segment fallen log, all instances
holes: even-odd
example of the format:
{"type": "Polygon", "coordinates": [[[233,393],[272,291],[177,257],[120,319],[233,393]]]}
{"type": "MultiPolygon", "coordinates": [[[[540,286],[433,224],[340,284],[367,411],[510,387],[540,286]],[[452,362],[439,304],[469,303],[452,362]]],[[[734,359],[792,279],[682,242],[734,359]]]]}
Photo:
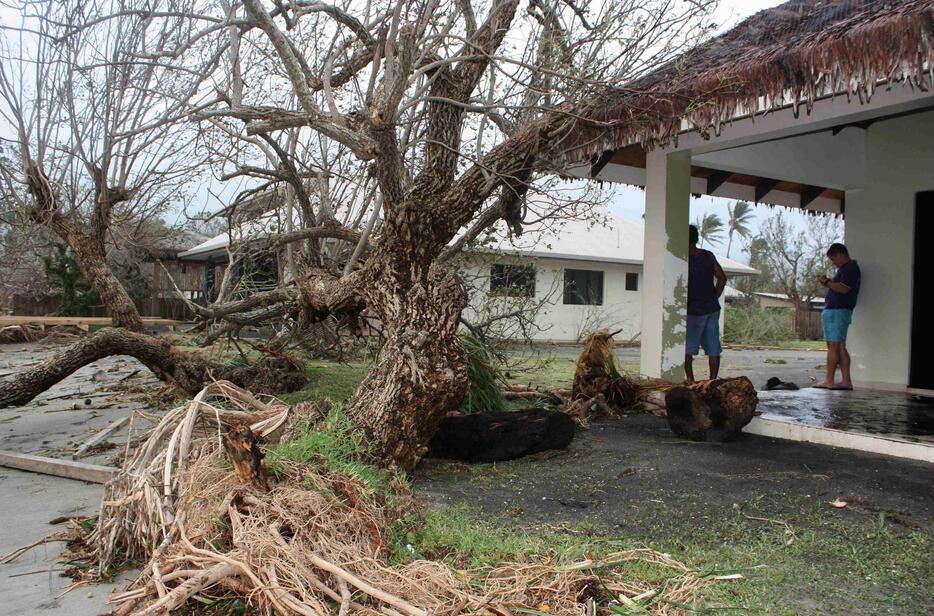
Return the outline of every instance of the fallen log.
{"type": "Polygon", "coordinates": [[[685,386],[679,386],[669,389],[665,395],[667,418],[670,427],[675,434],[691,440],[721,442],[736,437],[752,418],[758,403],[755,387],[747,377],[703,381],[685,386]]]}
{"type": "Polygon", "coordinates": [[[574,420],[565,413],[541,408],[533,408],[515,411],[502,411],[466,414],[451,414],[444,419],[429,444],[428,457],[462,460],[472,462],[491,462],[513,459],[547,450],[567,448],[573,438],[576,427],[574,420]]]}
{"type": "Polygon", "coordinates": [[[0,383],[0,408],[23,405],[82,367],[100,359],[114,355],[127,355],[137,359],[153,372],[156,377],[192,395],[196,394],[206,384],[214,380],[226,380],[256,393],[288,392],[301,388],[306,380],[300,369],[283,357],[271,357],[253,366],[232,366],[215,363],[195,352],[189,353],[178,350],[163,339],[118,328],[104,328],[61,351],[50,358],[0,383]]]}

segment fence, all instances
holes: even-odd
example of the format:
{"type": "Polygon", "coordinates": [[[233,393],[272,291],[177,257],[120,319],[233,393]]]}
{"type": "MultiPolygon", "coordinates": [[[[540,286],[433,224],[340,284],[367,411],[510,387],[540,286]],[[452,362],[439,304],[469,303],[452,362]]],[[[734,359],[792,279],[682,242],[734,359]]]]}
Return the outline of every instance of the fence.
{"type": "Polygon", "coordinates": [[[821,316],[821,311],[809,309],[799,309],[795,315],[795,331],[799,339],[808,340],[819,340],[823,339],[823,332],[821,316]]]}

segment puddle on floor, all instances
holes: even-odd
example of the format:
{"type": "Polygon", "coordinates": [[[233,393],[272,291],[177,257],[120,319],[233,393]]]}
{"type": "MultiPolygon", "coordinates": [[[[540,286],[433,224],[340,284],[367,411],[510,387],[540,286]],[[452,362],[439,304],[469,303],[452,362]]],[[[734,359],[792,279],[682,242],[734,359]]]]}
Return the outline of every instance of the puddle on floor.
{"type": "Polygon", "coordinates": [[[806,388],[796,391],[759,391],[759,407],[764,416],[846,431],[900,438],[906,440],[934,445],[934,399],[893,392],[865,391],[834,391],[812,388],[806,388]]]}

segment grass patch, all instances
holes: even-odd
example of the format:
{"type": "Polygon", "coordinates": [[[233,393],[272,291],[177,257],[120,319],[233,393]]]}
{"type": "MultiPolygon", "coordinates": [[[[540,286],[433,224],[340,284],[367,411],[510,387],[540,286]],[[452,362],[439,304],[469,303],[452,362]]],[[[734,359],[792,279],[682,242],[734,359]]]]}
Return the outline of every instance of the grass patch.
{"type": "Polygon", "coordinates": [[[362,438],[357,432],[339,405],[334,405],[326,418],[313,428],[307,427],[299,433],[294,439],[276,446],[266,453],[272,472],[276,474],[276,463],[283,460],[312,464],[319,464],[334,472],[344,474],[360,480],[371,493],[388,493],[392,478],[392,472],[369,465],[365,461],[367,449],[362,438]]]}
{"type": "MultiPolygon", "coordinates": [[[[520,358],[510,362],[510,367],[505,376],[508,383],[514,385],[548,388],[571,388],[576,368],[576,358],[564,357],[551,357],[542,359],[530,358],[520,358]]],[[[630,375],[638,375],[640,367],[637,361],[624,362],[616,355],[616,367],[619,372],[630,375]]]]}
{"type": "MultiPolygon", "coordinates": [[[[813,511],[813,503],[802,503],[802,515],[791,523],[792,535],[782,525],[748,519],[739,513],[702,527],[648,531],[656,540],[645,537],[609,537],[589,527],[524,529],[509,526],[505,519],[498,522],[465,503],[409,517],[393,536],[393,561],[427,558],[442,560],[457,568],[468,569],[509,561],[570,562],[586,558],[598,559],[611,552],[647,547],[670,554],[705,577],[740,573],[744,579],[716,583],[704,598],[711,614],[726,608],[744,613],[782,616],[856,614],[923,614],[928,609],[929,589],[934,576],[933,542],[931,532],[894,527],[884,516],[856,519],[833,512],[813,511]]],[[[649,562],[635,561],[626,565],[626,575],[662,590],[671,572],[649,562]]]]}
{"type": "Polygon", "coordinates": [[[454,567],[467,569],[494,565],[502,562],[513,561],[560,559],[573,555],[579,556],[585,553],[587,543],[580,538],[547,531],[527,531],[522,529],[497,526],[483,521],[479,510],[461,504],[441,509],[430,509],[403,519],[394,533],[391,544],[394,562],[425,558],[445,562],[454,567]]]}
{"type": "Polygon", "coordinates": [[[861,520],[846,519],[835,513],[812,513],[791,523],[794,535],[789,535],[782,526],[736,516],[692,535],[690,539],[666,541],[655,549],[668,549],[696,567],[742,572],[749,582],[734,586],[722,599],[753,614],[796,616],[803,614],[919,614],[928,609],[929,588],[934,576],[934,562],[930,555],[934,545],[930,533],[899,528],[885,521],[884,517],[861,520]]]}
{"type": "Polygon", "coordinates": [[[284,401],[291,404],[309,400],[323,400],[344,401],[351,396],[370,368],[370,364],[363,362],[340,363],[324,360],[312,360],[304,362],[303,367],[308,381],[306,387],[301,390],[279,396],[284,401]]]}
{"type": "Polygon", "coordinates": [[[816,351],[826,351],[826,343],[822,340],[789,340],[781,342],[777,345],[777,348],[785,350],[816,351]]]}

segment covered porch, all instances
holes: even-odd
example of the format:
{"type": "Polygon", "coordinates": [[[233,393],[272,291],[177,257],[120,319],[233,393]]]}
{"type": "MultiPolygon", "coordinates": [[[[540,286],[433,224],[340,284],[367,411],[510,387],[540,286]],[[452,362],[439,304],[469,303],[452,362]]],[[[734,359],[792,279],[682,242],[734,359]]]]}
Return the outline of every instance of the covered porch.
{"type": "Polygon", "coordinates": [[[931,338],[923,317],[914,322],[914,273],[928,271],[927,253],[915,250],[916,235],[923,243],[925,226],[934,219],[934,94],[897,85],[891,90],[878,91],[869,104],[862,104],[840,97],[817,101],[810,115],[795,118],[790,107],[762,117],[742,119],[723,127],[719,136],[707,139],[691,133],[680,136],[678,145],[645,150],[639,145],[625,146],[592,166],[577,168],[581,175],[645,187],[645,281],[643,294],[642,373],[675,381],[683,379],[689,208],[690,196],[703,194],[795,208],[823,215],[837,215],[845,218],[845,243],[863,271],[862,288],[848,342],[853,361],[853,377],[859,387],[924,392],[934,391],[934,376],[924,354],[911,351],[928,347],[931,338]]]}
{"type": "MultiPolygon", "coordinates": [[[[642,296],[641,373],[675,382],[683,380],[686,322],[689,203],[692,195],[708,195],[844,218],[845,243],[862,270],[861,290],[847,340],[857,394],[830,398],[847,392],[783,392],[795,401],[760,399],[764,412],[771,403],[774,416],[762,420],[762,434],[813,441],[812,427],[822,439],[833,431],[873,436],[861,420],[842,426],[812,425],[788,409],[820,407],[818,415],[913,414],[934,395],[934,362],[930,361],[934,330],[923,296],[934,260],[924,246],[934,222],[934,12],[931,2],[908,0],[887,3],[795,0],[759,13],[622,90],[604,95],[589,114],[594,126],[582,131],[569,149],[570,173],[578,177],[633,185],[645,188],[644,282],[642,296]]],[[[894,438],[932,451],[928,440],[895,433],[894,438]]],[[[902,444],[882,444],[878,451],[892,453],[902,444]]]]}
{"type": "Polygon", "coordinates": [[[922,248],[934,220],[934,26],[931,3],[906,0],[892,3],[792,2],[762,12],[619,92],[606,95],[590,112],[596,126],[583,131],[571,148],[569,173],[578,177],[645,187],[644,285],[642,295],[641,373],[674,381],[683,379],[690,195],[709,195],[845,218],[845,244],[862,269],[862,285],[848,340],[857,387],[934,394],[934,363],[929,360],[932,331],[922,302],[923,278],[934,262],[922,248]]]}

